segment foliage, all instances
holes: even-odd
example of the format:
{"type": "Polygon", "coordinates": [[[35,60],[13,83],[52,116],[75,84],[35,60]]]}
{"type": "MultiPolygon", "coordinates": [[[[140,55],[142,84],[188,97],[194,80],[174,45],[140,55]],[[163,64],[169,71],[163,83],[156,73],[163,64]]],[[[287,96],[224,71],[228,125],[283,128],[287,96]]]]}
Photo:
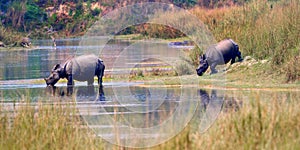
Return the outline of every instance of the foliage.
{"type": "Polygon", "coordinates": [[[5,23],[11,25],[13,28],[18,29],[24,29],[24,23],[25,25],[24,17],[26,10],[26,2],[28,1],[19,1],[15,0],[17,1],[12,1],[11,5],[8,7],[5,19],[5,23]]]}
{"type": "Polygon", "coordinates": [[[82,13],[84,12],[83,7],[81,3],[77,3],[76,5],[75,14],[73,17],[75,18],[73,19],[77,19],[84,14],[82,13]]]}
{"type": "Polygon", "coordinates": [[[199,64],[199,57],[202,53],[203,55],[203,51],[201,51],[199,47],[195,46],[197,47],[195,47],[190,51],[189,56],[190,57],[193,64],[195,66],[199,64]]]}
{"type": "Polygon", "coordinates": [[[93,9],[95,10],[91,10],[92,12],[93,17],[94,16],[98,16],[101,12],[101,9],[97,8],[93,9]]]}
{"type": "Polygon", "coordinates": [[[0,22],[0,41],[4,43],[7,46],[12,46],[17,44],[18,40],[21,40],[23,34],[16,31],[12,30],[8,28],[5,28],[0,22]]]}
{"type": "Polygon", "coordinates": [[[43,24],[47,19],[47,14],[39,7],[35,4],[33,3],[28,3],[26,6],[27,11],[26,12],[24,16],[24,18],[26,21],[26,25],[27,29],[23,29],[26,31],[27,30],[31,30],[37,28],[38,26],[43,24]]]}

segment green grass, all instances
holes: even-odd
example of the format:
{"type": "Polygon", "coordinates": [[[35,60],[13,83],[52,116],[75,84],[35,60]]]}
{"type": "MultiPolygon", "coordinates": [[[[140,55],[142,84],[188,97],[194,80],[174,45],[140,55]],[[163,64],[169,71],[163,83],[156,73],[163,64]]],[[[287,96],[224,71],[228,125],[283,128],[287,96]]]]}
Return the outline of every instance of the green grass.
{"type": "Polygon", "coordinates": [[[0,149],[103,149],[103,147],[101,139],[95,137],[89,130],[81,128],[82,123],[79,116],[76,114],[76,110],[74,105],[65,105],[58,102],[51,105],[44,105],[40,102],[35,108],[28,102],[24,102],[23,106],[15,107],[13,112],[8,112],[4,106],[0,108],[1,113],[0,120],[0,149]]]}

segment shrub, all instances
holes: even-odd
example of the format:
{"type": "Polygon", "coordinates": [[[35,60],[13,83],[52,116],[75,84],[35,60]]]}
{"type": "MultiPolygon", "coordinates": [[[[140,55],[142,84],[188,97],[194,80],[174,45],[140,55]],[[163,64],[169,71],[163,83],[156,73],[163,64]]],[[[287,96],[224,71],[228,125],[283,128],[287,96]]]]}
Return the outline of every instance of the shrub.
{"type": "Polygon", "coordinates": [[[101,9],[97,8],[93,9],[95,10],[92,10],[92,14],[93,16],[97,16],[101,13],[101,9]]]}
{"type": "Polygon", "coordinates": [[[199,58],[200,54],[204,53],[199,49],[201,48],[195,47],[190,51],[189,56],[190,57],[192,62],[194,66],[197,66],[199,63],[199,58]]]}
{"type": "Polygon", "coordinates": [[[193,69],[192,69],[191,65],[190,65],[186,62],[183,62],[179,63],[176,67],[176,71],[179,76],[184,75],[190,75],[194,73],[193,69]]]}
{"type": "Polygon", "coordinates": [[[288,63],[286,64],[285,68],[284,68],[286,72],[286,76],[287,82],[300,81],[300,55],[292,57],[288,63]]]}

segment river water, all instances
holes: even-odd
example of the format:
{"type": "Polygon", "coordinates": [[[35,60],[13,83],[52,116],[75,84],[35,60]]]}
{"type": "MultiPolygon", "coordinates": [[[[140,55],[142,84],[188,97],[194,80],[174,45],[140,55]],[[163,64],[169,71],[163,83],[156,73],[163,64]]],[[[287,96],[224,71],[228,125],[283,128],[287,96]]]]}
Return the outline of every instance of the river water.
{"type": "MultiPolygon", "coordinates": [[[[85,82],[75,82],[74,92],[74,96],[67,96],[66,83],[58,83],[56,89],[48,88],[41,79],[48,76],[51,69],[55,64],[60,63],[73,56],[88,53],[86,46],[80,45],[80,39],[63,39],[57,41],[57,48],[51,46],[51,40],[46,40],[34,41],[35,45],[40,46],[37,50],[21,51],[0,51],[0,99],[3,103],[5,107],[12,107],[18,105],[22,105],[22,101],[26,101],[29,99],[33,106],[38,101],[42,101],[46,104],[50,104],[55,100],[66,101],[75,98],[79,112],[89,128],[93,130],[95,134],[111,143],[132,147],[146,147],[153,146],[168,140],[184,129],[188,123],[192,121],[198,124],[197,130],[204,133],[213,123],[221,112],[243,109],[243,105],[248,105],[255,94],[267,102],[272,101],[274,97],[274,92],[277,95],[276,100],[288,100],[295,95],[299,96],[298,91],[273,90],[235,90],[205,89],[198,86],[158,87],[153,86],[145,87],[143,82],[116,81],[104,82],[104,88],[100,90],[97,86],[91,87],[87,87],[85,82]]],[[[146,67],[172,67],[183,55],[181,49],[188,49],[192,47],[170,47],[165,41],[144,41],[136,43],[132,41],[114,41],[107,44],[89,47],[88,49],[93,49],[91,53],[98,54],[104,61],[106,66],[106,70],[105,74],[124,74],[129,73],[127,68],[146,67]]]]}

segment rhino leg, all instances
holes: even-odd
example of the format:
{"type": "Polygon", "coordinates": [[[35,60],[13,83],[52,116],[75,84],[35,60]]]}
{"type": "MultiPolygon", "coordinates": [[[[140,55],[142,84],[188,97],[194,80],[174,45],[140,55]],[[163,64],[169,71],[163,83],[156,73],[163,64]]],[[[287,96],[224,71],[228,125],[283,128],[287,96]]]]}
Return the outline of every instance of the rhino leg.
{"type": "Polygon", "coordinates": [[[67,78],[68,82],[67,83],[67,93],[68,97],[70,95],[72,95],[73,91],[73,78],[72,74],[70,75],[68,75],[67,78]]]}
{"type": "Polygon", "coordinates": [[[103,86],[101,86],[99,87],[98,100],[101,101],[105,101],[105,95],[103,90],[103,86]]]}
{"type": "Polygon", "coordinates": [[[94,78],[93,78],[89,80],[88,81],[88,86],[89,86],[93,85],[94,81],[94,78]]]}
{"type": "Polygon", "coordinates": [[[105,66],[102,62],[102,61],[99,60],[98,63],[96,70],[96,75],[98,78],[98,84],[101,88],[103,85],[102,84],[103,80],[102,79],[104,75],[105,66]]]}
{"type": "Polygon", "coordinates": [[[237,54],[237,56],[239,60],[238,59],[239,62],[243,61],[243,59],[240,51],[238,51],[237,54]]]}
{"type": "Polygon", "coordinates": [[[216,63],[212,63],[210,67],[211,71],[210,75],[211,74],[215,74],[219,72],[214,68],[218,65],[216,63]]]}
{"type": "Polygon", "coordinates": [[[231,65],[235,63],[236,56],[234,56],[231,60],[231,65]]]}
{"type": "Polygon", "coordinates": [[[103,74],[104,71],[105,70],[101,71],[101,72],[98,76],[97,74],[98,80],[98,85],[102,86],[103,79],[102,81],[103,76],[104,72],[103,74]]]}

